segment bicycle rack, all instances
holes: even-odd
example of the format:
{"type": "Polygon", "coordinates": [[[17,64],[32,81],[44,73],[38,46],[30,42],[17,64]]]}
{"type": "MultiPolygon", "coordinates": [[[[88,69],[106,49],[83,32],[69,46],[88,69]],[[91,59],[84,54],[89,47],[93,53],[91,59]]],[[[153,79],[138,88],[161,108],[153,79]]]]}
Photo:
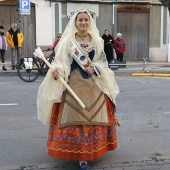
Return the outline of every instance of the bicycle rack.
{"type": "Polygon", "coordinates": [[[144,58],[143,56],[143,62],[144,60],[143,67],[143,71],[144,69],[145,73],[148,73],[149,72],[146,67],[146,62],[148,59],[149,58],[144,58]]]}

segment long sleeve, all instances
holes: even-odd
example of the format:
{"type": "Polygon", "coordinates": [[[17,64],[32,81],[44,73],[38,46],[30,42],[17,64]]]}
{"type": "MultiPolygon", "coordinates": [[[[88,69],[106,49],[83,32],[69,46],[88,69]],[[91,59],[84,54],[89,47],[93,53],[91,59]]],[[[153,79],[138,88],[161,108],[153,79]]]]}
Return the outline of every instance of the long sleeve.
{"type": "Polygon", "coordinates": [[[14,45],[13,40],[12,42],[12,38],[9,33],[8,31],[6,34],[6,38],[7,42],[10,46],[11,48],[15,48],[14,45]]]}

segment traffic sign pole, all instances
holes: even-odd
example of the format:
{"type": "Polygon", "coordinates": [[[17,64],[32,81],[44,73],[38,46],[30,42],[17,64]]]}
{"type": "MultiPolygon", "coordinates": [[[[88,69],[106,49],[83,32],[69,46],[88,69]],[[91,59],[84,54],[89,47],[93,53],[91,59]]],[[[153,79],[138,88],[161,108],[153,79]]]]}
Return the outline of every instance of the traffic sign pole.
{"type": "Polygon", "coordinates": [[[28,37],[27,24],[27,17],[28,16],[24,15],[24,57],[28,57],[26,58],[30,57],[28,55],[28,37]]]}
{"type": "Polygon", "coordinates": [[[28,57],[26,58],[30,57],[28,55],[28,33],[27,26],[28,28],[27,23],[27,15],[30,15],[30,0],[20,0],[20,11],[21,13],[19,14],[24,15],[24,57],[28,57]]]}

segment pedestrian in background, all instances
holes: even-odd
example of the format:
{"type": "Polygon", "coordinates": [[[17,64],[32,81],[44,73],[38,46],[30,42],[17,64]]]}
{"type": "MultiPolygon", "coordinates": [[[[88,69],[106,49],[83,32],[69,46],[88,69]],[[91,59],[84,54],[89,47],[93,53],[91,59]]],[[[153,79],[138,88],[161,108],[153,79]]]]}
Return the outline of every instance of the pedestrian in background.
{"type": "Polygon", "coordinates": [[[6,33],[6,37],[7,41],[10,46],[11,50],[11,57],[12,69],[13,71],[16,67],[15,60],[15,52],[17,52],[17,65],[19,65],[19,63],[21,56],[22,44],[24,40],[24,37],[22,32],[18,29],[17,24],[18,23],[14,23],[11,25],[11,29],[6,33]]]}
{"type": "Polygon", "coordinates": [[[59,41],[62,35],[62,34],[58,32],[57,34],[57,38],[53,45],[54,49],[55,48],[59,41]]]}
{"type": "Polygon", "coordinates": [[[5,67],[5,52],[7,49],[7,43],[6,38],[4,34],[4,29],[6,29],[2,26],[0,26],[0,52],[2,63],[2,70],[7,71],[7,69],[5,67]]]}
{"type": "Polygon", "coordinates": [[[123,34],[119,33],[117,34],[117,38],[114,43],[114,48],[117,55],[117,60],[121,62],[123,61],[123,53],[124,53],[126,49],[126,45],[123,39],[122,40],[122,35],[123,34]]]}
{"type": "Polygon", "coordinates": [[[113,60],[113,47],[114,41],[113,37],[109,34],[109,30],[106,29],[104,32],[104,33],[102,37],[102,38],[104,41],[104,49],[108,63],[110,63],[111,60],[113,60]]]}
{"type": "Polygon", "coordinates": [[[87,161],[100,157],[108,151],[113,150],[117,148],[116,128],[115,109],[115,99],[120,90],[114,78],[114,73],[108,68],[108,64],[103,46],[103,39],[100,37],[99,32],[90,14],[87,10],[77,10],[70,20],[56,48],[56,55],[53,64],[54,70],[50,69],[41,85],[40,85],[37,98],[37,103],[38,119],[46,124],[50,124],[48,138],[48,154],[53,157],[62,159],[79,160],[79,170],[88,170],[87,161]],[[79,96],[87,108],[83,109],[70,93],[60,82],[59,76],[63,77],[63,78],[78,96],[79,96]]]}

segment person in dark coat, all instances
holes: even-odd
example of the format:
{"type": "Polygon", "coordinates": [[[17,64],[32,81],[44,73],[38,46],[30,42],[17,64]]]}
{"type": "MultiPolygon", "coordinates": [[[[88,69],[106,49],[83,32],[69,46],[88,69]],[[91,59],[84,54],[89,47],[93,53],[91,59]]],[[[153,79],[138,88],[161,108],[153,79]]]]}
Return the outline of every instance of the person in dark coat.
{"type": "Polygon", "coordinates": [[[113,48],[114,40],[112,36],[110,35],[108,30],[106,29],[104,32],[103,36],[102,37],[103,41],[104,39],[104,49],[108,63],[110,63],[111,60],[113,60],[113,48]]]}

